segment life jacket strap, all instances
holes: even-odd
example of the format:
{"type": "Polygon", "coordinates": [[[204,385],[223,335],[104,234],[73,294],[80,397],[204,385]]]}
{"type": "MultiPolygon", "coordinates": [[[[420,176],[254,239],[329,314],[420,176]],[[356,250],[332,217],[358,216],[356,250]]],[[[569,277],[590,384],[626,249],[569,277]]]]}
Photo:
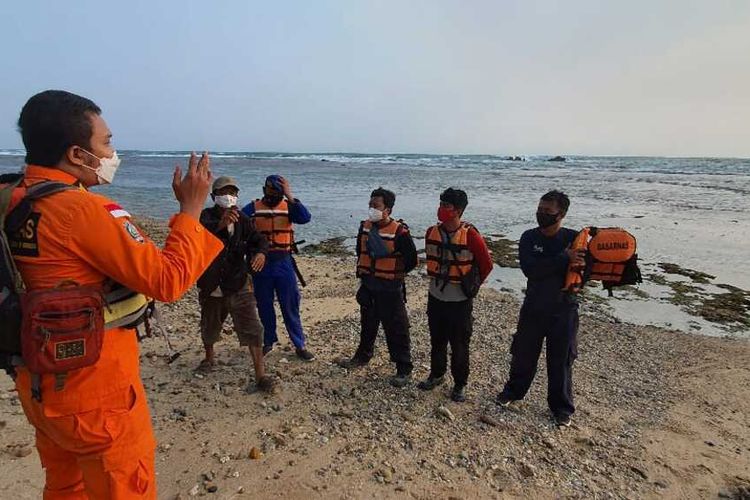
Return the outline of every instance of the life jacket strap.
{"type": "Polygon", "coordinates": [[[41,375],[37,373],[31,373],[31,391],[32,399],[36,400],[38,403],[42,403],[41,380],[41,375]]]}
{"type": "Polygon", "coordinates": [[[58,392],[62,391],[64,388],[67,377],[67,372],[61,372],[63,373],[59,373],[55,374],[55,391],[58,392]]]}

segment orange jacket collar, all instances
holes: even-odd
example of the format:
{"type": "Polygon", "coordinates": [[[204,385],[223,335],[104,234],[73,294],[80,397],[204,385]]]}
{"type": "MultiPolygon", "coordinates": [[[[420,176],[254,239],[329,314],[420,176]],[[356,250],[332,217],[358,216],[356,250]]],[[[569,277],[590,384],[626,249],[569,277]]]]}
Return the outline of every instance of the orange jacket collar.
{"type": "Polygon", "coordinates": [[[27,180],[50,180],[64,183],[74,185],[79,183],[78,179],[74,176],[59,169],[34,165],[27,165],[25,170],[24,175],[27,180]]]}

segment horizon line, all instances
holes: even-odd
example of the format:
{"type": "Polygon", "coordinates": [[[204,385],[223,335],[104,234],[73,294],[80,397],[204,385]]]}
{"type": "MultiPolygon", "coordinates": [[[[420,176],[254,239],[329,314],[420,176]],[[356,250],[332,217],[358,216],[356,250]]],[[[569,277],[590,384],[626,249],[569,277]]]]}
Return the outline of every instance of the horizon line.
{"type": "MultiPolygon", "coordinates": [[[[409,152],[365,152],[343,151],[326,151],[322,152],[310,151],[289,151],[255,150],[227,149],[214,151],[208,150],[209,154],[226,154],[233,153],[256,154],[299,155],[365,155],[388,156],[483,156],[506,157],[552,157],[561,156],[567,158],[571,157],[584,158],[653,158],[680,159],[712,159],[735,160],[750,160],[750,156],[694,156],[638,154],[592,154],[558,153],[554,154],[544,153],[518,154],[484,153],[451,153],[409,152]]],[[[146,152],[156,153],[160,152],[190,154],[192,150],[188,149],[159,149],[115,148],[119,152],[146,152]]],[[[19,148],[0,148],[0,151],[15,152],[20,152],[19,155],[25,154],[25,149],[19,148]]],[[[202,151],[194,150],[196,154],[202,151]]]]}

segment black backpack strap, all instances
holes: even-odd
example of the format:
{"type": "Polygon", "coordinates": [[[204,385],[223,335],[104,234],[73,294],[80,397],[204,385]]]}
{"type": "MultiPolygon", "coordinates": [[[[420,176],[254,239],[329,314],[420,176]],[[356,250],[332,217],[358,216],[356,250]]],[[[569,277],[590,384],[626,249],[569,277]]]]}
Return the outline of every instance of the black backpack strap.
{"type": "Polygon", "coordinates": [[[59,182],[51,181],[44,181],[33,185],[28,188],[25,197],[25,199],[32,201],[64,191],[78,189],[76,186],[59,182]]]}
{"type": "Polygon", "coordinates": [[[43,181],[27,188],[25,196],[11,212],[6,214],[4,228],[10,232],[17,230],[30,214],[32,207],[32,202],[39,199],[64,191],[78,189],[76,186],[59,182],[51,181],[43,181]]]}
{"type": "Polygon", "coordinates": [[[7,211],[11,201],[14,189],[19,185],[23,178],[23,176],[19,174],[6,174],[1,176],[0,177],[0,184],[8,184],[1,189],[0,190],[0,230],[4,225],[7,211]]]}

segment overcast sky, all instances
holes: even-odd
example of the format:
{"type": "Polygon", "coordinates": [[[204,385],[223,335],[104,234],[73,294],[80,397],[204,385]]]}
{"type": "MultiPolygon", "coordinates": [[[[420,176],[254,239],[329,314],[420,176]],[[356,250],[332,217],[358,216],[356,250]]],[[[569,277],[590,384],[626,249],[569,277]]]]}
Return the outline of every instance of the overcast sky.
{"type": "Polygon", "coordinates": [[[122,1],[23,1],[0,5],[3,74],[0,83],[0,148],[22,147],[15,125],[21,106],[34,92],[57,87],[89,97],[101,106],[119,149],[190,149],[268,151],[420,152],[451,153],[657,155],[750,157],[750,0],[675,0],[357,1],[122,1]]]}

